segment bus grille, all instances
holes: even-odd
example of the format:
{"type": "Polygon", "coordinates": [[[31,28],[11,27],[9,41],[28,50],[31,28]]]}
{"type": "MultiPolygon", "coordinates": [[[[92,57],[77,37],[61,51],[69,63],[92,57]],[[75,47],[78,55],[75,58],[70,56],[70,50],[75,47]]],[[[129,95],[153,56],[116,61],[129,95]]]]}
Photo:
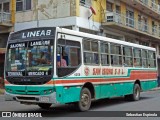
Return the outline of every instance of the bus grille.
{"type": "Polygon", "coordinates": [[[17,97],[18,100],[36,100],[36,98],[34,97],[17,97]]]}

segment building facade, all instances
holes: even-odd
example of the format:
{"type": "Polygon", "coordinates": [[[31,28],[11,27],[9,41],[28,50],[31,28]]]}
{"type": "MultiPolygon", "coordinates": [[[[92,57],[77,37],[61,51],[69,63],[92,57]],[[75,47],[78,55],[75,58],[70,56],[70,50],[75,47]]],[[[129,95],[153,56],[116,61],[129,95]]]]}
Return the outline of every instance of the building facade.
{"type": "MultiPolygon", "coordinates": [[[[10,1],[9,10],[4,9],[6,5],[2,2],[3,4],[1,8],[1,13],[6,14],[5,11],[9,12],[10,16],[9,17],[9,21],[2,22],[1,29],[11,31],[12,25],[14,25],[14,31],[18,31],[24,29],[36,27],[57,26],[71,29],[84,32],[100,35],[117,39],[135,43],[153,47],[157,48],[158,62],[160,57],[160,0],[0,0],[3,1],[10,1]]],[[[5,39],[4,42],[6,42],[6,38],[2,37],[5,39]]],[[[2,19],[3,14],[0,18],[2,19]]],[[[5,35],[5,32],[2,33],[5,35]]]]}
{"type": "Polygon", "coordinates": [[[7,40],[10,32],[13,31],[14,21],[15,10],[12,8],[16,8],[13,6],[15,5],[15,1],[11,0],[0,0],[0,77],[3,76],[4,60],[5,56],[6,46],[7,40]]]}

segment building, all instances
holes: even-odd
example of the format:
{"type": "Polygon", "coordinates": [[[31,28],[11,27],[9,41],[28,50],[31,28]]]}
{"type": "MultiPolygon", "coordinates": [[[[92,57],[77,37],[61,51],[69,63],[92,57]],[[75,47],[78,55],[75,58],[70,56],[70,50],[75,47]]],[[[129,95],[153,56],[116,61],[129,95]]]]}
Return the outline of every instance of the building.
{"type": "MultiPolygon", "coordinates": [[[[5,24],[5,28],[9,30],[14,22],[14,31],[17,31],[28,28],[50,26],[58,26],[80,31],[91,33],[104,36],[122,40],[144,45],[149,46],[155,47],[157,50],[158,60],[160,64],[160,4],[160,0],[11,0],[12,9],[10,12],[11,16],[10,20],[12,24],[5,24]],[[16,11],[14,15],[15,9],[16,11]]],[[[8,0],[0,0],[3,1],[10,1],[8,0]]],[[[1,10],[4,12],[6,10],[1,10]]]]}
{"type": "Polygon", "coordinates": [[[13,9],[15,4],[12,0],[0,0],[0,78],[3,74],[4,62],[6,47],[7,40],[10,32],[13,31],[14,20],[14,16],[15,12],[13,9]]]}

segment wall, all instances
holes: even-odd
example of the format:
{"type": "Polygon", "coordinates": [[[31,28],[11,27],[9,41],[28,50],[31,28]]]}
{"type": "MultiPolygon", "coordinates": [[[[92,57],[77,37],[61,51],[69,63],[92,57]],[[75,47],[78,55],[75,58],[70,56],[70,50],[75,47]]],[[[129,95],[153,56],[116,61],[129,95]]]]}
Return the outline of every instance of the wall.
{"type": "Polygon", "coordinates": [[[6,46],[9,34],[10,33],[3,33],[5,34],[0,34],[0,48],[5,48],[6,46]]]}
{"type": "Polygon", "coordinates": [[[77,12],[76,14],[77,10],[76,12],[77,6],[77,0],[44,0],[46,1],[42,0],[33,0],[32,6],[32,10],[19,12],[16,13],[16,19],[17,17],[16,21],[17,23],[22,22],[34,21],[39,20],[44,20],[49,19],[60,18],[72,16],[76,16],[77,12]]]}

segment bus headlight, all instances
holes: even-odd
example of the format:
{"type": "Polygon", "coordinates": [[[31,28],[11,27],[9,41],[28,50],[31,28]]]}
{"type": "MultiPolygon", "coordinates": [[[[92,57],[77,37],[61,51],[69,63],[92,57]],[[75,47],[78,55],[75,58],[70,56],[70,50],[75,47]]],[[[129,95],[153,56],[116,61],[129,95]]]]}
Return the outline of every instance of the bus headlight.
{"type": "Polygon", "coordinates": [[[52,93],[54,91],[50,90],[49,89],[49,93],[52,93]]]}
{"type": "Polygon", "coordinates": [[[47,90],[44,90],[44,94],[47,94],[47,90]]]}
{"type": "Polygon", "coordinates": [[[11,92],[13,92],[11,88],[10,90],[8,87],[7,92],[13,93],[11,92]]]}
{"type": "Polygon", "coordinates": [[[51,89],[47,90],[45,90],[44,89],[43,94],[49,94],[53,93],[53,90],[51,89]]]}

